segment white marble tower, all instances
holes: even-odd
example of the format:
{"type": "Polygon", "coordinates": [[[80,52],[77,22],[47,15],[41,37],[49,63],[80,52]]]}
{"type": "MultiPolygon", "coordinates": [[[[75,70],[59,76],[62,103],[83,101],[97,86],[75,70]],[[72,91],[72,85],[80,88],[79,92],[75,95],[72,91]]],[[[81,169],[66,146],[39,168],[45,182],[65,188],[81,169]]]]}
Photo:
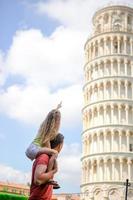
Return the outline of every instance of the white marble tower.
{"type": "MultiPolygon", "coordinates": [[[[93,18],[93,23],[94,33],[87,41],[85,45],[85,54],[86,62],[84,67],[85,83],[83,88],[84,98],[83,119],[83,127],[82,140],[83,148],[81,161],[82,161],[81,200],[124,200],[124,183],[127,177],[132,184],[133,182],[133,9],[128,6],[110,6],[102,9],[96,12],[93,18]]],[[[129,199],[133,199],[133,192],[131,188],[129,191],[129,199]]]]}

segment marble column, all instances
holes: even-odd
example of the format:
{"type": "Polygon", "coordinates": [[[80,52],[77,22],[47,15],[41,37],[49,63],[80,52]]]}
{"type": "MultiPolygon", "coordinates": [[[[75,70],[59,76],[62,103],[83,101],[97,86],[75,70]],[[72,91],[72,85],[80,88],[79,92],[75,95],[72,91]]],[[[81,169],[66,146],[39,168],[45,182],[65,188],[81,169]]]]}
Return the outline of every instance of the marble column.
{"type": "Polygon", "coordinates": [[[127,54],[127,39],[125,35],[124,40],[124,54],[127,54]]]}
{"type": "Polygon", "coordinates": [[[127,60],[125,60],[125,75],[127,76],[128,64],[127,60]]]}

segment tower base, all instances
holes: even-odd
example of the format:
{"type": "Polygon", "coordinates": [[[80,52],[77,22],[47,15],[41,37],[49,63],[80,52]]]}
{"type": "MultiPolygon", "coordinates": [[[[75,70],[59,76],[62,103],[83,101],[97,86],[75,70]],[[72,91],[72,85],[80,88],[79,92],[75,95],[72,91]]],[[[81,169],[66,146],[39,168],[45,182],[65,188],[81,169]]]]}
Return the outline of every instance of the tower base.
{"type": "MultiPolygon", "coordinates": [[[[88,185],[82,188],[81,186],[81,195],[80,199],[83,200],[125,200],[125,193],[126,187],[122,184],[118,184],[114,183],[108,184],[102,183],[104,184],[94,184],[88,185]]],[[[133,200],[133,189],[132,187],[130,188],[129,186],[128,191],[128,200],[133,200]]]]}

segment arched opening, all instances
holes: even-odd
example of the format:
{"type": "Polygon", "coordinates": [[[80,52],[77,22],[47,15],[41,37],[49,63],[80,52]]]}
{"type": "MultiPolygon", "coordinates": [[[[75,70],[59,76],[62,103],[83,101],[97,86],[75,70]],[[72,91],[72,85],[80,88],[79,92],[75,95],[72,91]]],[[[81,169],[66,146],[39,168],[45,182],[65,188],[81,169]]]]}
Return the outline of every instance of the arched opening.
{"type": "Polygon", "coordinates": [[[123,53],[124,51],[124,38],[122,36],[120,39],[120,53],[123,53]]]}
{"type": "Polygon", "coordinates": [[[117,75],[118,73],[118,69],[117,60],[114,60],[113,65],[113,75],[117,75]]]}
{"type": "Polygon", "coordinates": [[[94,87],[94,101],[97,101],[98,97],[98,88],[96,84],[94,87]]]}
{"type": "Polygon", "coordinates": [[[113,53],[118,53],[118,42],[117,38],[114,38],[113,43],[113,53]]]}
{"type": "Polygon", "coordinates": [[[106,124],[110,124],[111,122],[111,107],[108,105],[106,108],[106,116],[107,116],[106,120],[106,124]]]}
{"type": "Polygon", "coordinates": [[[92,137],[89,137],[90,149],[90,154],[94,153],[93,152],[93,146],[92,141],[92,137]]]}
{"type": "Polygon", "coordinates": [[[132,94],[133,96],[132,91],[132,83],[130,81],[128,84],[128,99],[132,99],[132,94]]]}
{"type": "Polygon", "coordinates": [[[122,144],[121,149],[122,152],[126,151],[126,140],[127,136],[126,138],[126,132],[124,131],[122,131],[122,142],[121,146],[122,144]]]}
{"type": "Polygon", "coordinates": [[[93,149],[93,153],[97,153],[97,135],[95,134],[93,138],[93,144],[94,148],[93,149]]]}
{"type": "Polygon", "coordinates": [[[96,33],[101,33],[101,26],[102,28],[101,24],[98,24],[96,28],[96,33]]]}
{"type": "Polygon", "coordinates": [[[102,200],[103,199],[103,195],[101,190],[99,189],[97,189],[94,193],[94,200],[102,200]]]}
{"type": "Polygon", "coordinates": [[[109,20],[109,16],[108,13],[106,13],[103,18],[104,24],[107,24],[109,20]]]}
{"type": "Polygon", "coordinates": [[[96,182],[97,180],[97,161],[95,160],[93,164],[93,172],[94,178],[93,176],[94,180],[92,180],[96,182]]]}
{"type": "Polygon", "coordinates": [[[92,91],[92,87],[90,87],[90,101],[94,100],[93,99],[92,91]]]}
{"type": "Polygon", "coordinates": [[[99,99],[102,99],[100,100],[104,99],[104,87],[103,83],[100,84],[99,93],[99,99]]]}
{"type": "Polygon", "coordinates": [[[132,110],[132,106],[130,106],[128,112],[128,123],[132,125],[133,121],[133,115],[132,110]]]}
{"type": "Polygon", "coordinates": [[[90,79],[93,80],[94,78],[94,73],[93,68],[91,68],[90,73],[90,79]]]}
{"type": "Polygon", "coordinates": [[[120,178],[120,164],[119,159],[116,159],[115,162],[115,180],[118,180],[119,182],[120,178]]]}
{"type": "Polygon", "coordinates": [[[131,64],[130,60],[127,64],[127,75],[130,76],[131,76],[131,64]]]}
{"type": "Polygon", "coordinates": [[[96,126],[97,124],[97,119],[98,115],[97,108],[96,109],[95,107],[94,111],[93,115],[94,113],[94,118],[93,123],[94,121],[93,125],[96,126]]]}
{"type": "Polygon", "coordinates": [[[92,126],[92,112],[90,110],[89,116],[90,122],[90,126],[92,126]]]}
{"type": "Polygon", "coordinates": [[[98,44],[96,40],[95,47],[95,57],[99,56],[98,55],[98,44]]]}
{"type": "Polygon", "coordinates": [[[106,53],[109,54],[111,53],[111,39],[109,38],[107,38],[106,45],[107,48],[105,49],[107,50],[106,53]]]}
{"type": "Polygon", "coordinates": [[[113,85],[113,92],[114,90],[113,95],[114,98],[118,98],[118,82],[115,81],[113,85]]]}
{"type": "Polygon", "coordinates": [[[127,179],[128,175],[128,170],[127,159],[124,159],[123,162],[123,166],[122,175],[122,179],[125,180],[127,179]]]}
{"type": "Polygon", "coordinates": [[[131,181],[133,181],[133,159],[131,162],[131,181]]]}
{"type": "Polygon", "coordinates": [[[109,99],[111,98],[111,83],[109,82],[107,82],[106,87],[106,98],[109,99]]]}
{"type": "Polygon", "coordinates": [[[104,75],[104,62],[101,62],[100,65],[100,76],[103,77],[104,75]]]}
{"type": "Polygon", "coordinates": [[[107,77],[109,75],[111,75],[111,62],[109,61],[107,61],[106,68],[106,73],[107,77]]]}
{"type": "Polygon", "coordinates": [[[132,29],[132,16],[130,15],[128,15],[127,20],[127,27],[128,31],[131,31],[132,29]]]}
{"type": "Polygon", "coordinates": [[[125,124],[126,118],[126,113],[125,106],[123,104],[121,107],[121,123],[124,124],[125,124]]]}
{"type": "Polygon", "coordinates": [[[99,148],[100,152],[104,152],[104,141],[103,143],[104,140],[103,133],[100,133],[100,147],[99,145],[100,149],[99,148]]]}
{"type": "Polygon", "coordinates": [[[103,181],[104,179],[104,164],[103,160],[100,160],[99,167],[100,169],[99,170],[100,174],[99,172],[99,177],[100,181],[103,181]]]}
{"type": "Polygon", "coordinates": [[[124,60],[122,60],[120,64],[120,75],[125,75],[125,69],[124,60]]]}
{"type": "Polygon", "coordinates": [[[88,167],[88,182],[90,182],[90,174],[91,162],[89,160],[88,167]]]}
{"type": "Polygon", "coordinates": [[[118,124],[118,106],[116,104],[114,107],[114,113],[113,122],[114,124],[118,124]]]}
{"type": "Polygon", "coordinates": [[[107,149],[106,147],[107,152],[111,152],[111,132],[107,132],[107,138],[106,136],[107,142],[107,149]]]}
{"type": "Polygon", "coordinates": [[[108,159],[107,164],[107,180],[110,181],[112,176],[112,169],[111,165],[112,167],[111,159],[108,159]]]}
{"type": "Polygon", "coordinates": [[[118,152],[119,150],[119,133],[120,132],[116,131],[114,133],[114,142],[113,147],[115,152],[118,152]]]}
{"type": "Polygon", "coordinates": [[[100,41],[99,49],[99,53],[101,56],[104,55],[104,40],[102,38],[100,41]]]}
{"type": "Polygon", "coordinates": [[[111,189],[109,192],[109,200],[120,200],[121,197],[118,191],[116,190],[118,189],[113,188],[115,189],[111,189]]]}
{"type": "Polygon", "coordinates": [[[128,193],[128,200],[133,200],[133,190],[129,188],[128,193]]]}
{"type": "Polygon", "coordinates": [[[103,107],[100,107],[99,112],[99,123],[97,124],[102,125],[103,125],[104,119],[104,111],[103,107]]]}
{"type": "Polygon", "coordinates": [[[125,82],[121,82],[120,89],[120,97],[125,99],[125,82]]]}

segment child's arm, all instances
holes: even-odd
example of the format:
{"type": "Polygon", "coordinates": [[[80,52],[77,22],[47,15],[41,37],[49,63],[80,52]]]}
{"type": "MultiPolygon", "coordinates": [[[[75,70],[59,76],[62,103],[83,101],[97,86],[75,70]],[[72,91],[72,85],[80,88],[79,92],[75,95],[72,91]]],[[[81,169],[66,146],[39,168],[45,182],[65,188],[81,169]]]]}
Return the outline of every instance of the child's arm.
{"type": "Polygon", "coordinates": [[[38,164],[35,170],[34,181],[34,183],[40,185],[45,183],[51,179],[52,179],[55,173],[56,173],[56,169],[51,170],[53,171],[47,172],[46,173],[47,167],[48,166],[41,164],[39,166],[38,164]]]}
{"type": "Polygon", "coordinates": [[[58,170],[57,161],[55,155],[54,155],[50,157],[49,162],[47,168],[47,172],[52,171],[50,170],[56,169],[57,172],[58,170]]]}
{"type": "Polygon", "coordinates": [[[42,147],[37,154],[37,156],[41,155],[42,154],[52,155],[50,156],[54,155],[56,158],[58,156],[58,152],[56,150],[45,147],[42,147]]]}

